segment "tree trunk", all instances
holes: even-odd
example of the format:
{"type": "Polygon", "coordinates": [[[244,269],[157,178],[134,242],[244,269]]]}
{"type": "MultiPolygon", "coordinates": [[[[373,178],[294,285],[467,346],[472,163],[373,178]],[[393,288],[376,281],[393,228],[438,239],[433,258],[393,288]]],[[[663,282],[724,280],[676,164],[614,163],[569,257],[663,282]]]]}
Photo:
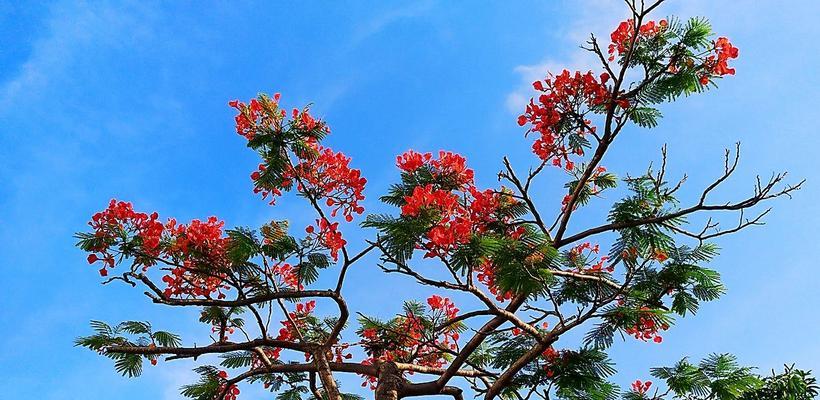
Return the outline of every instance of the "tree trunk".
{"type": "Polygon", "coordinates": [[[321,382],[323,391],[326,393],[328,400],[341,400],[341,396],[327,360],[326,354],[321,350],[314,352],[313,356],[315,361],[314,362],[318,370],[318,374],[321,382]]]}
{"type": "Polygon", "coordinates": [[[375,400],[399,400],[399,390],[402,383],[401,373],[394,363],[388,362],[379,365],[379,372],[378,381],[375,392],[375,400]]]}

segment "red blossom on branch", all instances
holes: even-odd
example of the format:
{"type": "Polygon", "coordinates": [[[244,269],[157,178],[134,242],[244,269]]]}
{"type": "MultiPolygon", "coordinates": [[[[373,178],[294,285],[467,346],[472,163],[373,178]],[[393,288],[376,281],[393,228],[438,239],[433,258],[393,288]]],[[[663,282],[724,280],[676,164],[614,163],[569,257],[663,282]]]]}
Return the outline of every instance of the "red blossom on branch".
{"type": "MultiPolygon", "coordinates": [[[[538,135],[532,147],[533,153],[545,161],[551,161],[553,165],[561,166],[563,162],[568,163],[567,169],[573,169],[569,159],[570,154],[584,155],[583,147],[567,142],[568,135],[576,135],[582,138],[589,134],[594,134],[597,130],[584,115],[592,108],[605,105],[613,98],[606,84],[610,77],[608,73],[603,73],[597,78],[591,71],[584,74],[578,71],[573,74],[565,70],[557,76],[550,75],[543,81],[537,81],[532,84],[535,90],[542,93],[536,98],[532,99],[527,106],[524,114],[518,117],[518,124],[522,126],[529,125],[527,134],[534,133],[538,135]]],[[[616,104],[624,109],[630,106],[627,99],[617,99],[616,104]]]]}

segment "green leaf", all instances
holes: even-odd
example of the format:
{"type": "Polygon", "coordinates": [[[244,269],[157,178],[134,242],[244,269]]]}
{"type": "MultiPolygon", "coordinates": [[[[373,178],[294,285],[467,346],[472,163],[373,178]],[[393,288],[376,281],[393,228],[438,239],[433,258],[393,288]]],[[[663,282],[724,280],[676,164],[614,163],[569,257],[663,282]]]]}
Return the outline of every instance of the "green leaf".
{"type": "Polygon", "coordinates": [[[223,359],[220,364],[225,367],[230,368],[243,368],[251,366],[254,360],[254,356],[252,352],[248,351],[237,351],[223,354],[219,357],[223,359]]]}
{"type": "Polygon", "coordinates": [[[638,126],[646,128],[655,128],[658,124],[658,119],[662,117],[662,115],[659,110],[649,107],[634,107],[629,112],[628,116],[630,120],[637,124],[638,126]]]}
{"type": "Polygon", "coordinates": [[[142,374],[142,357],[137,354],[112,354],[111,356],[115,361],[115,370],[124,376],[131,377],[136,377],[142,374]]]}
{"type": "Polygon", "coordinates": [[[151,327],[150,323],[138,321],[125,321],[118,325],[117,330],[120,331],[132,334],[151,334],[151,327]]]}
{"type": "Polygon", "coordinates": [[[163,331],[157,331],[153,333],[153,338],[160,346],[169,347],[179,347],[181,343],[181,338],[177,335],[169,332],[163,331]]]}
{"type": "Polygon", "coordinates": [[[201,375],[199,381],[193,384],[182,386],[181,393],[183,396],[197,400],[213,400],[218,394],[221,387],[221,383],[218,374],[219,370],[215,367],[208,365],[196,367],[194,371],[201,375]]]}
{"type": "Polygon", "coordinates": [[[240,264],[246,262],[251,258],[261,253],[261,245],[258,240],[254,231],[248,228],[241,227],[226,231],[226,233],[230,239],[228,243],[228,256],[231,261],[240,264]]]}

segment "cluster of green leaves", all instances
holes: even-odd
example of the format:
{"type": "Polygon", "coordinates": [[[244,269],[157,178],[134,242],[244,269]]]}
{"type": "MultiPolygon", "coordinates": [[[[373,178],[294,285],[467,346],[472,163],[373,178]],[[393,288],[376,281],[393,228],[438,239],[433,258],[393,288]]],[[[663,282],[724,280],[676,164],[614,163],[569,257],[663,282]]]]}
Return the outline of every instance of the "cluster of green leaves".
{"type": "MultiPolygon", "coordinates": [[[[676,210],[678,202],[665,182],[659,181],[650,169],[644,176],[625,179],[631,194],[614,204],[608,219],[611,224],[623,226],[617,230],[618,236],[611,249],[609,263],[620,263],[626,267],[625,276],[628,283],[619,295],[620,304],[604,308],[602,321],[587,334],[586,343],[599,349],[611,346],[615,334],[634,326],[642,318],[648,318],[658,325],[668,325],[672,323],[670,312],[683,316],[697,312],[701,302],[715,300],[725,292],[719,273],[702,265],[712,260],[718,253],[717,246],[704,242],[694,248],[676,245],[670,228],[685,222],[683,218],[665,218],[676,210]],[[667,307],[664,301],[666,297],[671,297],[671,306],[667,307]],[[643,222],[634,226],[622,227],[637,221],[643,222]]],[[[558,292],[558,299],[566,299],[587,304],[599,297],[612,293],[601,293],[601,288],[589,282],[566,282],[558,292]]]]}
{"type": "Polygon", "coordinates": [[[548,367],[553,374],[553,383],[556,389],[556,394],[558,398],[569,400],[610,400],[615,398],[620,391],[616,385],[606,379],[616,372],[611,361],[606,353],[597,349],[583,348],[577,351],[570,351],[566,350],[561,352],[558,361],[548,367]]]}
{"type": "Polygon", "coordinates": [[[80,337],[75,340],[75,346],[84,347],[98,352],[114,361],[116,371],[127,377],[135,377],[141,375],[143,358],[156,361],[156,355],[144,355],[122,353],[116,352],[116,347],[125,346],[136,346],[145,347],[149,346],[178,347],[181,342],[179,335],[164,331],[154,331],[149,322],[133,321],[126,321],[113,326],[100,321],[91,321],[90,325],[95,333],[89,336],[80,337]]]}
{"type": "Polygon", "coordinates": [[[601,314],[601,322],[597,323],[584,337],[585,344],[597,349],[605,349],[613,345],[615,333],[619,333],[623,337],[628,329],[638,326],[644,321],[649,321],[660,329],[665,326],[671,326],[674,322],[670,315],[670,313],[662,309],[636,306],[634,303],[624,303],[623,305],[617,304],[607,306],[602,309],[601,314]]]}
{"type": "Polygon", "coordinates": [[[253,288],[258,288],[260,295],[271,289],[264,283],[265,277],[260,275],[261,268],[251,260],[255,257],[263,255],[274,261],[281,262],[290,259],[295,259],[295,268],[299,283],[305,285],[315,282],[319,275],[319,270],[328,268],[331,264],[330,259],[324,250],[318,247],[314,241],[307,240],[297,241],[294,237],[287,234],[288,225],[286,221],[273,221],[260,227],[262,241],[256,231],[249,228],[237,228],[226,232],[230,239],[228,252],[233,268],[238,274],[242,282],[253,288]]]}
{"type": "MultiPolygon", "coordinates": [[[[611,172],[593,174],[586,182],[586,183],[577,194],[576,203],[577,206],[585,206],[593,196],[597,196],[604,190],[617,187],[617,177],[611,172]]],[[[578,185],[582,174],[587,168],[586,163],[582,163],[574,168],[571,172],[574,178],[564,185],[568,189],[568,193],[573,193],[578,185]]]]}
{"type": "Polygon", "coordinates": [[[810,371],[800,370],[787,365],[783,373],[778,374],[772,370],[772,375],[763,378],[763,386],[756,390],[746,393],[740,398],[743,400],[768,400],[772,399],[785,400],[811,400],[820,395],[820,387],[810,371]]]}
{"type": "Polygon", "coordinates": [[[218,327],[233,328],[242,328],[244,325],[244,321],[241,317],[237,317],[237,315],[243,314],[245,310],[241,307],[228,307],[208,306],[203,308],[198,321],[218,327]]]}
{"type": "Polygon", "coordinates": [[[311,144],[321,141],[329,132],[327,125],[320,121],[310,129],[306,129],[305,125],[298,119],[283,120],[280,113],[284,111],[265,94],[260,94],[258,100],[261,105],[263,117],[260,124],[256,124],[256,134],[248,142],[248,147],[259,153],[262,158],[265,168],[260,172],[260,176],[255,182],[256,187],[264,191],[290,190],[294,183],[291,165],[291,154],[302,160],[310,160],[319,155],[311,144]]]}
{"type": "MultiPolygon", "coordinates": [[[[388,353],[395,357],[393,361],[404,362],[412,362],[429,354],[419,354],[417,346],[432,346],[443,333],[459,333],[464,331],[468,328],[460,321],[451,323],[446,315],[439,310],[434,310],[418,301],[406,301],[403,305],[403,313],[385,321],[378,318],[360,315],[358,319],[359,327],[356,333],[361,337],[366,337],[365,331],[370,330],[375,333],[375,337],[363,342],[363,348],[370,357],[378,358],[388,353]]],[[[435,356],[439,356],[447,360],[451,358],[449,354],[443,352],[435,351],[435,356]]]]}
{"type": "Polygon", "coordinates": [[[296,313],[297,324],[299,324],[299,331],[302,335],[305,342],[316,343],[323,343],[328,339],[333,328],[339,321],[338,317],[327,316],[322,317],[311,314],[301,313],[296,313]]]}
{"type": "Polygon", "coordinates": [[[643,257],[651,257],[655,250],[666,252],[672,248],[674,243],[669,226],[679,225],[685,221],[681,218],[666,219],[663,223],[653,221],[653,219],[667,215],[674,211],[678,201],[667,187],[666,182],[658,182],[650,170],[645,175],[634,178],[625,178],[630,194],[613,205],[608,217],[608,222],[614,224],[621,224],[641,221],[641,223],[631,227],[617,229],[619,236],[612,246],[610,252],[610,262],[615,263],[623,262],[628,266],[635,266],[638,258],[643,257]]]}
{"type": "MultiPolygon", "coordinates": [[[[128,259],[133,261],[133,266],[146,265],[153,265],[156,261],[148,256],[142,251],[143,245],[143,240],[138,234],[134,226],[130,225],[121,225],[117,227],[112,227],[117,232],[112,232],[108,235],[98,236],[93,232],[77,232],[74,236],[77,241],[76,246],[86,252],[91,253],[99,251],[102,248],[108,249],[108,253],[115,257],[116,264],[120,264],[124,260],[128,259]]],[[[160,245],[163,247],[168,247],[168,240],[164,238],[160,245]]]]}
{"type": "MultiPolygon", "coordinates": [[[[631,121],[642,127],[651,128],[655,127],[662,116],[659,110],[651,105],[674,100],[683,95],[704,92],[710,85],[703,85],[700,81],[701,76],[705,73],[704,58],[714,47],[713,39],[714,35],[708,19],[694,17],[684,22],[676,18],[669,19],[668,26],[655,35],[639,36],[629,62],[630,67],[638,67],[644,71],[647,77],[655,77],[655,79],[640,81],[631,89],[636,89],[633,100],[636,104],[628,109],[627,114],[631,121]]],[[[617,58],[620,65],[626,62],[626,53],[617,58]]]]}
{"type": "MultiPolygon", "coordinates": [[[[557,398],[569,400],[614,400],[620,393],[619,387],[607,380],[616,372],[611,361],[605,352],[590,348],[582,348],[576,351],[570,350],[560,350],[552,360],[541,358],[525,367],[502,392],[502,397],[512,399],[518,398],[515,393],[541,387],[549,388],[557,398]]],[[[487,348],[488,355],[487,362],[478,365],[504,370],[527,352],[536,344],[533,338],[528,335],[510,335],[506,333],[496,333],[491,339],[492,345],[487,348]]]]}
{"type": "Polygon", "coordinates": [[[534,298],[544,294],[545,289],[557,281],[550,271],[558,266],[559,258],[558,251],[552,246],[550,238],[531,226],[526,225],[524,233],[515,238],[499,235],[492,238],[500,244],[496,249],[482,256],[492,264],[495,283],[501,292],[511,292],[517,294],[527,294],[534,298]]]}
{"type": "MultiPolygon", "coordinates": [[[[734,356],[727,354],[712,354],[696,365],[692,364],[685,358],[671,367],[653,368],[650,373],[653,377],[664,380],[670,392],[678,398],[692,400],[808,400],[817,396],[819,390],[816,381],[808,372],[795,369],[787,366],[784,373],[762,378],[752,373],[752,368],[739,366],[734,356]]],[[[652,399],[649,394],[631,392],[624,396],[626,400],[652,399]]]]}
{"type": "MultiPolygon", "coordinates": [[[[246,382],[250,384],[259,383],[263,384],[266,389],[273,393],[277,393],[275,399],[280,400],[318,400],[312,393],[307,385],[309,380],[305,372],[284,372],[282,373],[260,373],[250,376],[246,382]]],[[[197,400],[213,400],[224,386],[226,380],[218,375],[220,371],[217,367],[210,365],[204,365],[193,370],[201,376],[196,383],[183,386],[181,392],[183,396],[197,400]]],[[[227,368],[241,368],[248,369],[252,367],[257,357],[252,351],[238,351],[222,354],[220,366],[227,368]]],[[[342,400],[362,400],[362,397],[354,394],[342,393],[342,400]]],[[[273,359],[269,361],[274,365],[284,365],[281,361],[273,359]]],[[[322,394],[326,400],[326,395],[322,394]]]]}
{"type": "Polygon", "coordinates": [[[717,247],[709,243],[705,243],[693,248],[686,246],[674,247],[667,252],[669,259],[656,269],[654,264],[635,271],[633,282],[628,295],[632,300],[648,306],[658,306],[663,298],[669,295],[672,299],[671,310],[681,316],[697,313],[701,301],[712,301],[718,299],[725,291],[718,272],[698,265],[711,261],[713,257],[717,255],[717,247]]]}
{"type": "Polygon", "coordinates": [[[186,397],[198,400],[212,400],[217,397],[224,384],[224,379],[219,376],[219,371],[216,367],[209,365],[203,365],[194,369],[200,376],[199,380],[195,383],[183,386],[181,390],[181,394],[186,397]]]}

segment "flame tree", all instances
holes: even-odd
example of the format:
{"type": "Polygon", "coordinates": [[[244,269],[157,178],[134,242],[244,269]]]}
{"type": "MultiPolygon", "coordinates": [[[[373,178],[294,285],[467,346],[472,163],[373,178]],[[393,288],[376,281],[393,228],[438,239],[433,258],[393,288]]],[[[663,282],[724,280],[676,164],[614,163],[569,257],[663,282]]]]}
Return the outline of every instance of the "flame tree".
{"type": "Polygon", "coordinates": [[[131,203],[113,200],[90,220],[90,231],[77,234],[79,244],[106,283],[118,281],[143,288],[148,299],[159,306],[196,308],[213,341],[207,346],[185,346],[180,336],[137,320],[114,324],[92,321],[93,333],[75,342],[113,360],[116,370],[126,376],[139,376],[145,362],[195,359],[199,380],[181,388],[184,396],[197,399],[237,399],[242,385],[259,383],[282,399],[349,399],[359,397],[342,391],[336,379],[341,374],[358,374],[379,400],[444,394],[461,400],[464,386],[485,399],[617,399],[811,399],[819,390],[810,374],[791,367],[763,378],[728,354],[714,354],[699,362],[684,359],[672,366],[650,370],[657,383],[637,381],[624,390],[607,380],[615,371],[606,351],[618,337],[656,346],[676,319],[695,314],[703,302],[715,300],[725,292],[718,272],[705,266],[718,252],[713,239],[762,223],[758,204],[789,195],[801,186],[785,184],[785,172],[757,182],[751,194],[732,202],[713,202],[709,195],[728,179],[738,166],[738,149],[726,152],[722,173],[689,205],[675,199],[684,181],[667,181],[665,148],[659,167],[621,180],[601,164],[606,154],[630,124],[653,129],[660,121],[659,104],[707,91],[721,78],[736,73],[730,64],[739,51],[726,37],[715,37],[706,19],[650,19],[650,13],[662,2],[627,1],[632,17],[618,24],[604,48],[593,35],[584,47],[600,60],[600,71],[550,72],[533,84],[534,95],[517,122],[531,139],[536,162],[523,174],[505,157],[497,188],[479,188],[464,157],[452,152],[420,153],[411,150],[397,157],[398,180],[380,199],[397,210],[393,214],[365,216],[360,222],[373,239],[362,243],[347,243],[341,229],[362,216],[365,180],[346,155],[320,144],[330,130],[326,122],[311,115],[308,108],[285,110],[278,94],[230,104],[236,111],[236,131],[262,159],[251,178],[255,192],[273,205],[285,192],[296,192],[315,213],[315,223],[291,233],[287,221],[273,221],[255,229],[240,227],[228,230],[216,216],[184,223],[135,210],[131,203]],[[407,301],[387,320],[359,314],[354,330],[344,294],[348,269],[375,254],[379,269],[442,291],[423,302],[407,301]],[[629,193],[611,206],[607,219],[596,226],[572,227],[572,215],[621,183],[629,193]],[[568,177],[562,203],[545,211],[530,193],[536,181],[551,170],[568,177]],[[445,294],[454,292],[476,298],[476,309],[460,310],[445,294]],[[710,217],[718,212],[737,212],[738,224],[723,228],[710,217]],[[326,289],[313,287],[320,273],[335,274],[335,285],[326,289]],[[437,264],[440,274],[416,267],[420,258],[437,264]],[[580,343],[564,338],[572,329],[585,332],[580,343]],[[703,227],[687,222],[698,214],[706,216],[703,227]]]}

